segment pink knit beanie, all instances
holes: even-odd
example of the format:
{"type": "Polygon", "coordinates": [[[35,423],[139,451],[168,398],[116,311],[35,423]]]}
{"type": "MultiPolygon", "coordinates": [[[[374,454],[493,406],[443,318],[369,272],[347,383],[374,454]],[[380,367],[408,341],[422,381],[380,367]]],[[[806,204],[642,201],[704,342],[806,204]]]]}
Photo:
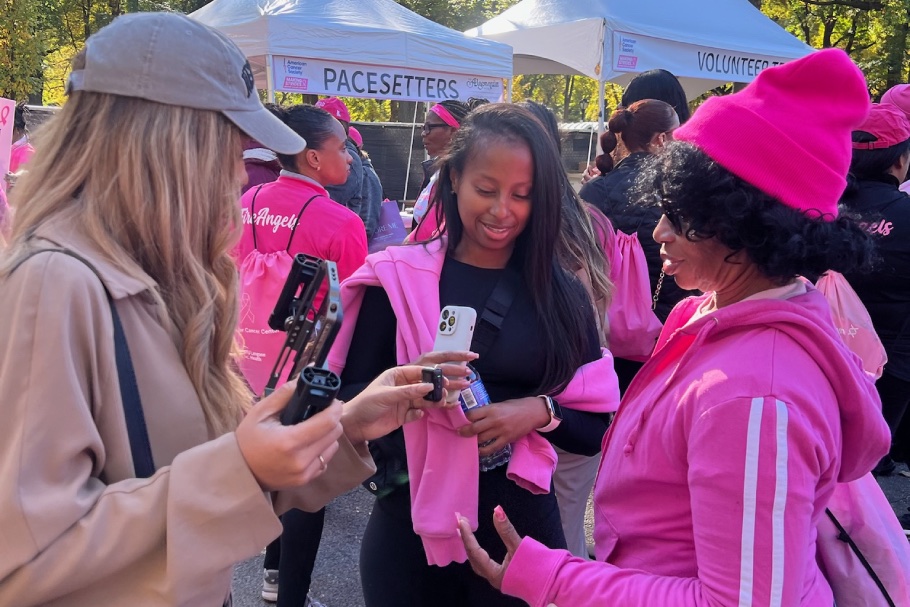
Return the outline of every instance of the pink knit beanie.
{"type": "Polygon", "coordinates": [[[910,84],[899,84],[889,89],[881,98],[881,104],[887,104],[895,106],[904,112],[910,121],[910,84]]]}
{"type": "Polygon", "coordinates": [[[743,90],[731,95],[708,98],[688,121],[674,132],[675,139],[693,144],[726,169],[789,207],[803,211],[810,216],[831,220],[837,217],[837,204],[846,186],[846,178],[851,160],[851,133],[861,125],[870,111],[871,105],[863,74],[844,52],[838,49],[825,49],[783,65],[763,70],[756,79],[743,90]]]}

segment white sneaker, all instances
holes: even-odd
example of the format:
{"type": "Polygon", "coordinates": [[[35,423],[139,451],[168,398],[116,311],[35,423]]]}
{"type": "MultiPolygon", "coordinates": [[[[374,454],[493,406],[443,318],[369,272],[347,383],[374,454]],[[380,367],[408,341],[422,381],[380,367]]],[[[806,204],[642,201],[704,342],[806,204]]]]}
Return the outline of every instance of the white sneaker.
{"type": "Polygon", "coordinates": [[[262,599],[268,602],[277,602],[278,596],[278,571],[276,570],[264,569],[263,578],[263,583],[261,595],[262,599]]]}

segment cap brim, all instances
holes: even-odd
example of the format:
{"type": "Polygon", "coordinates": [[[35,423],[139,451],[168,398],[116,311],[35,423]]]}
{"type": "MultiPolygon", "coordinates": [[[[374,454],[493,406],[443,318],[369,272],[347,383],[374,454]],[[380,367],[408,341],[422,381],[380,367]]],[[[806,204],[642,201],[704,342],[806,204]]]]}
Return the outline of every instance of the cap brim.
{"type": "Polygon", "coordinates": [[[260,107],[255,111],[224,110],[223,114],[227,117],[246,134],[257,141],[265,147],[277,153],[290,155],[299,153],[305,149],[306,141],[264,107],[260,107]]]}

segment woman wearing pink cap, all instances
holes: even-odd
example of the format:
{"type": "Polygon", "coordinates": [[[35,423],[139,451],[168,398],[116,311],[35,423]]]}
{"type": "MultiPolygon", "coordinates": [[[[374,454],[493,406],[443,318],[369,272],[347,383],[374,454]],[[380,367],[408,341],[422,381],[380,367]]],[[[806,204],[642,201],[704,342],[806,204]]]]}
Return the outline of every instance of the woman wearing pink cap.
{"type": "Polygon", "coordinates": [[[880,261],[872,271],[850,273],[846,277],[868,310],[876,331],[886,350],[888,361],[876,385],[882,404],[882,412],[892,432],[892,452],[883,458],[872,472],[885,477],[895,470],[896,462],[910,463],[910,416],[907,412],[910,401],[910,281],[910,197],[897,186],[906,179],[910,162],[910,123],[899,107],[884,103],[873,106],[868,118],[853,134],[853,152],[848,187],[841,202],[846,208],[867,218],[863,225],[876,239],[880,261]]]}
{"type": "MultiPolygon", "coordinates": [[[[891,88],[881,97],[881,105],[892,105],[901,110],[910,122],[910,84],[899,84],[891,88]]],[[[906,180],[900,185],[899,189],[904,192],[910,194],[910,182],[906,180]]]]}
{"type": "Polygon", "coordinates": [[[464,519],[458,524],[474,569],[507,594],[519,597],[531,605],[714,606],[725,605],[832,606],[835,597],[816,560],[816,529],[836,483],[866,475],[887,450],[888,437],[875,388],[834,328],[826,300],[801,274],[868,267],[872,257],[872,241],[851,219],[837,215],[850,157],[849,134],[865,119],[869,104],[863,75],[841,50],[826,50],[761,73],[754,83],[738,94],[710,98],[675,135],[676,141],[647,164],[639,181],[641,202],[659,204],[664,213],[652,235],[661,245],[664,271],[682,287],[706,293],[680,302],[668,318],[653,355],[630,386],[606,437],[594,495],[596,561],[586,561],[517,535],[501,507],[492,516],[508,551],[502,564],[493,561],[477,545],[464,519]]]}

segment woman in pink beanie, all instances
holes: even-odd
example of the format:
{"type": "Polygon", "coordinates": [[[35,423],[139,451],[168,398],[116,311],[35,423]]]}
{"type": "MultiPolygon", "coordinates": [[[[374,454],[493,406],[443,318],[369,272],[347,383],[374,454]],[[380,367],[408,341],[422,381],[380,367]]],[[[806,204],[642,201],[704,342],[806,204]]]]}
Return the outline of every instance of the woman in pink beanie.
{"type": "MultiPolygon", "coordinates": [[[[637,185],[641,202],[659,205],[664,212],[652,236],[660,243],[664,269],[684,289],[698,289],[706,294],[681,301],[669,315],[653,355],[629,387],[605,440],[594,495],[596,561],[587,561],[518,536],[500,507],[492,515],[508,552],[501,565],[479,548],[463,518],[458,523],[473,569],[509,595],[520,597],[531,605],[714,606],[725,605],[832,606],[836,599],[816,560],[817,528],[836,484],[866,475],[888,448],[888,433],[874,386],[834,328],[825,298],[800,275],[867,267],[872,259],[871,239],[847,217],[838,217],[838,206],[851,156],[850,134],[866,117],[870,106],[862,74],[841,50],[826,50],[764,72],[741,93],[709,99],[675,135],[676,140],[645,166],[637,185]]],[[[894,597],[900,605],[910,597],[894,597]]]]}

